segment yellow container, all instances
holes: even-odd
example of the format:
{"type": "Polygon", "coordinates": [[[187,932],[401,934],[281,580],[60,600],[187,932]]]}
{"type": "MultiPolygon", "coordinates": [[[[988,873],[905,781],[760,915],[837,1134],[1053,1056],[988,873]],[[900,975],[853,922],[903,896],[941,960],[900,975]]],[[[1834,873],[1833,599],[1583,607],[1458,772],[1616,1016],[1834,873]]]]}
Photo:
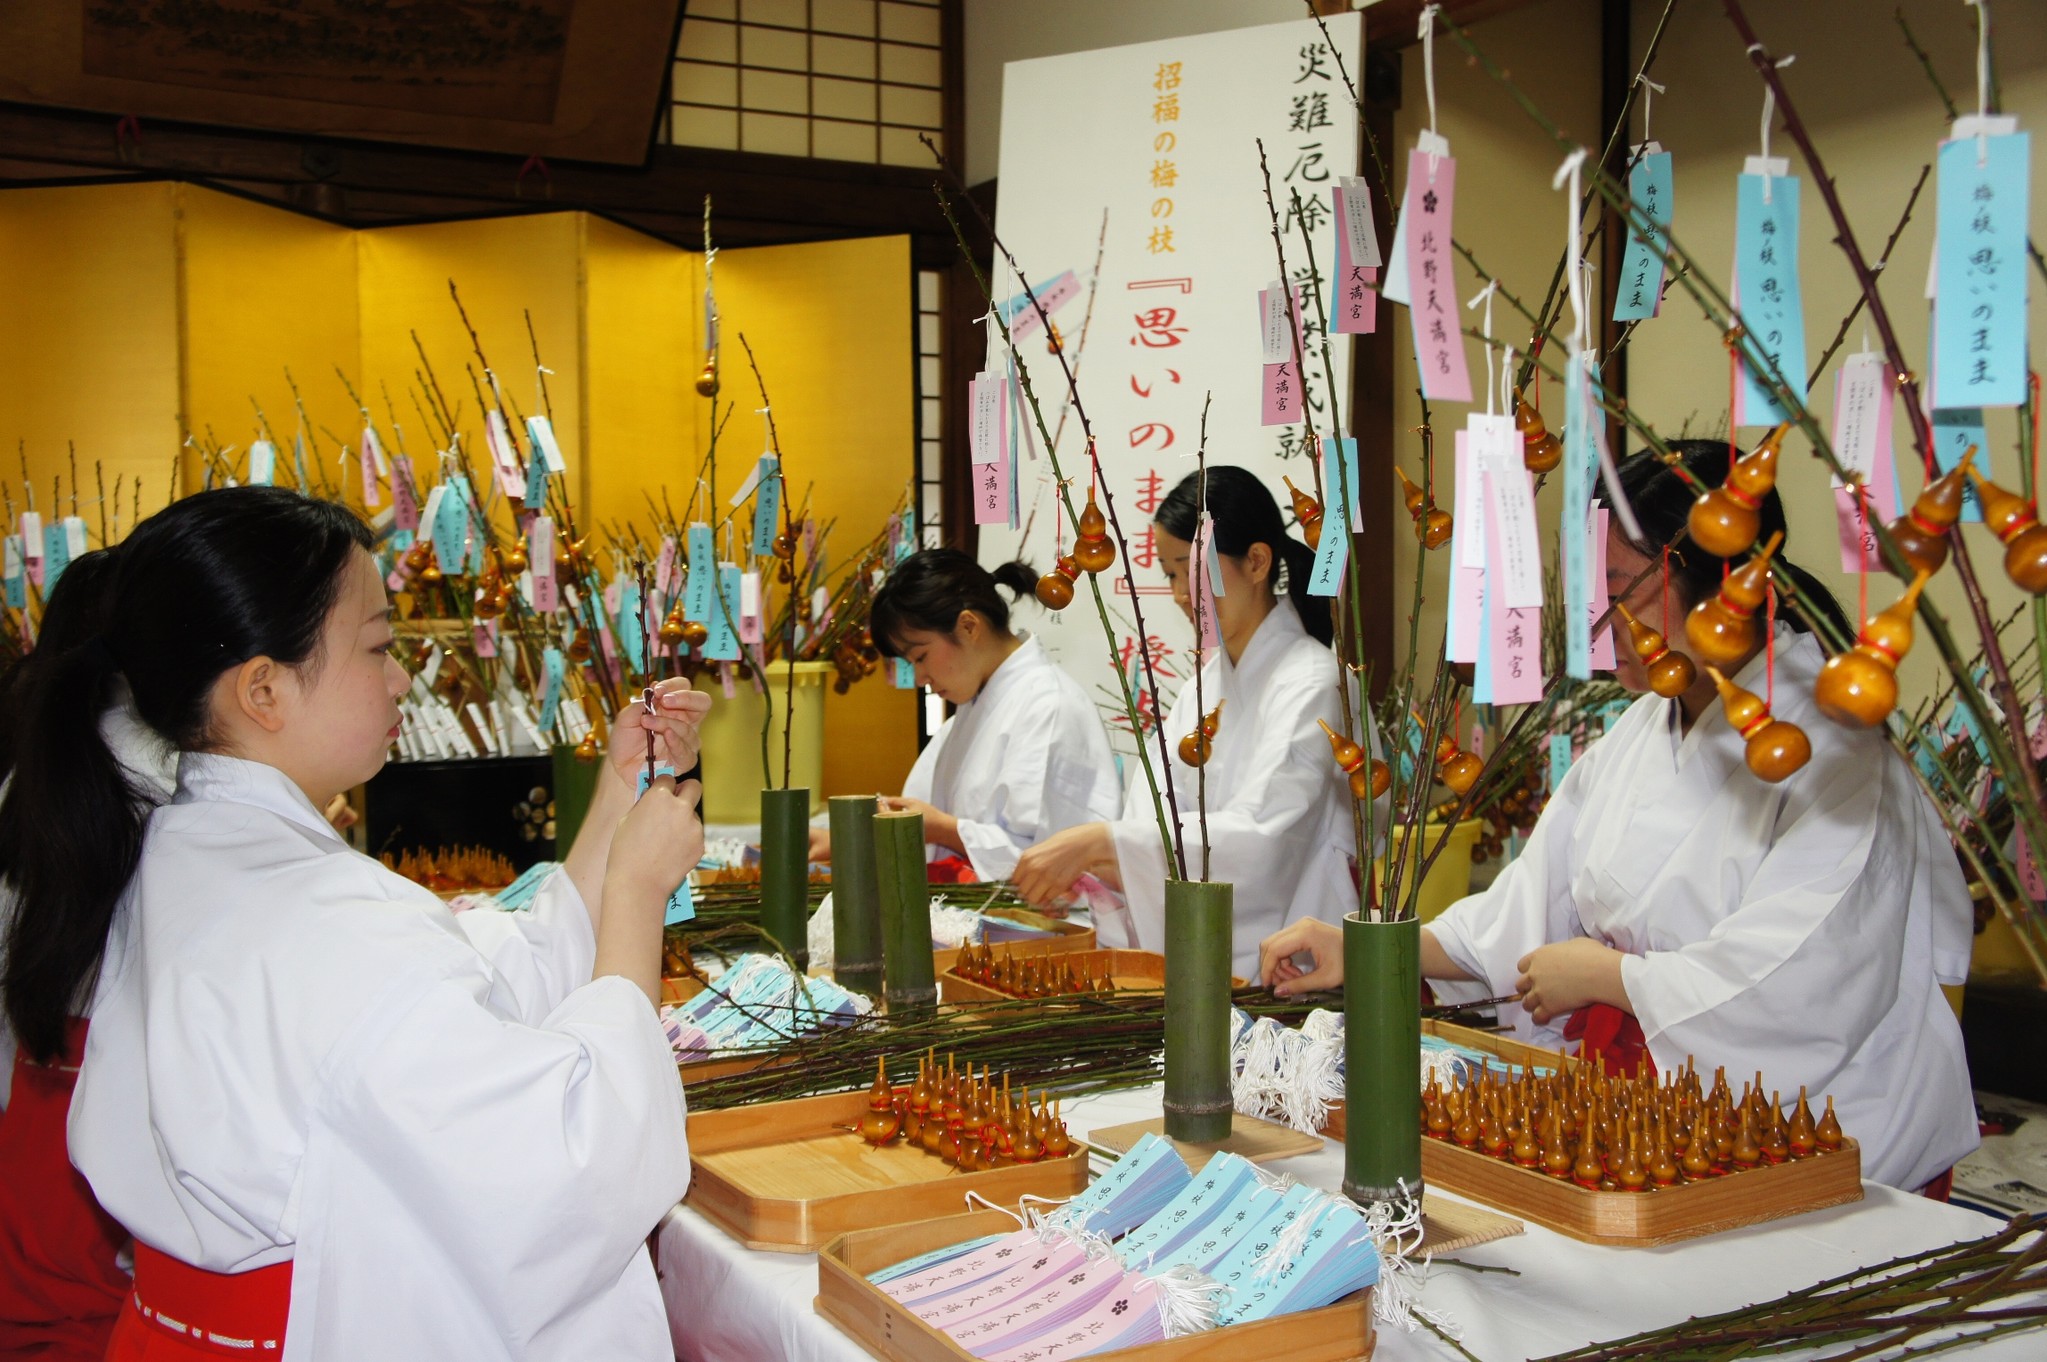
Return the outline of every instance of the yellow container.
{"type": "MultiPolygon", "coordinates": [[[[1469,894],[1472,851],[1478,840],[1481,824],[1478,819],[1466,819],[1447,829],[1444,824],[1433,821],[1425,823],[1421,835],[1414,838],[1404,882],[1415,873],[1421,862],[1448,833],[1449,843],[1438,857],[1421,885],[1417,904],[1419,921],[1427,923],[1452,904],[1469,894]]],[[[1397,827],[1390,832],[1390,845],[1397,851],[1405,829],[1397,827]]],[[[1375,874],[1383,875],[1385,859],[1382,855],[1375,864],[1375,874]]]]}
{"type": "MultiPolygon", "coordinates": [[[[700,728],[704,778],[704,818],[707,823],[752,825],[760,822],[760,790],[783,785],[784,724],[789,694],[789,665],[777,661],[765,667],[765,696],[744,678],[735,680],[735,695],[729,699],[714,685],[712,709],[700,728]],[[764,780],[761,730],[766,722],[768,761],[764,780]]],[[[823,712],[826,683],[834,668],[823,662],[795,663],[793,702],[794,718],[788,785],[809,791],[812,816],[825,808],[822,781],[823,712]]]]}

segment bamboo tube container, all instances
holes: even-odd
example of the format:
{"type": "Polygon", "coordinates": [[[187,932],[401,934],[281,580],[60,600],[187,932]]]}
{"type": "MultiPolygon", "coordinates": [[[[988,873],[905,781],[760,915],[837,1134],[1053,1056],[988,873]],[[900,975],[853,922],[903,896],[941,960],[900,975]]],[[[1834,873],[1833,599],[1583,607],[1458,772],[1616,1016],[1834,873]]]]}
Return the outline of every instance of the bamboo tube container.
{"type": "Polygon", "coordinates": [[[1228,1138],[1233,1128],[1230,1056],[1230,967],[1233,933],[1233,888],[1229,883],[1167,881],[1165,900],[1165,1132],[1170,1139],[1194,1143],[1216,1143],[1228,1138]]]}
{"type": "Polygon", "coordinates": [[[1344,1194],[1361,1205],[1420,1196],[1422,1189],[1420,1133],[1420,922],[1413,917],[1391,922],[1371,922],[1354,913],[1343,921],[1345,965],[1346,1120],[1344,1194]]]}
{"type": "Polygon", "coordinates": [[[878,801],[874,795],[832,796],[828,802],[831,835],[834,944],[834,978],[844,986],[876,997],[883,993],[883,955],[874,823],[878,801]]]}
{"type": "Polygon", "coordinates": [[[761,929],[791,956],[799,973],[808,969],[808,914],[809,792],[805,789],[763,789],[761,796],[762,854],[761,871],[761,929]]]}
{"type": "Polygon", "coordinates": [[[936,1000],[923,817],[911,811],[874,814],[872,821],[880,905],[886,1008],[891,1014],[900,1015],[930,1011],[936,1000]]]}

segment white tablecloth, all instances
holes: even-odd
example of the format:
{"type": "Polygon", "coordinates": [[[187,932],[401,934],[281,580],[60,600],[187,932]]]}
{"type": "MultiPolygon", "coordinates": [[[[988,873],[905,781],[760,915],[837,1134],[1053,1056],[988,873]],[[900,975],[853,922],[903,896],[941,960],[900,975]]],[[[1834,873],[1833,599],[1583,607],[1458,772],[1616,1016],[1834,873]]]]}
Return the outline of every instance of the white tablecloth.
{"type": "MultiPolygon", "coordinates": [[[[1524,1234],[1464,1251],[1459,1260],[1517,1269],[1518,1277],[1438,1265],[1431,1270],[1423,1299],[1461,1326],[1466,1347],[1486,1362],[1535,1357],[1761,1301],[1874,1263],[1993,1232],[2000,1223],[1977,1213],[1866,1183],[1863,1202],[1658,1249],[1617,1249],[1584,1244],[1531,1225],[1524,1234]]],[[[657,1259],[677,1356],[687,1362],[861,1362],[867,1352],[813,1310],[817,1276],[815,1256],[746,1250],[691,1209],[677,1207],[659,1230],[657,1259]]],[[[1076,1100],[1067,1111],[1069,1126],[1080,1132],[1159,1116],[1161,1092],[1157,1087],[1076,1100]]],[[[1430,1334],[1380,1333],[1377,1362],[1454,1361],[1455,1354],[1430,1334]]],[[[1336,1189],[1342,1178],[1342,1146],[1330,1142],[1321,1151],[1268,1165],[1316,1186],[1336,1189]]],[[[2021,1335],[1967,1352],[1972,1360],[2039,1358],[2047,1348],[2047,1331],[2021,1335]]]]}

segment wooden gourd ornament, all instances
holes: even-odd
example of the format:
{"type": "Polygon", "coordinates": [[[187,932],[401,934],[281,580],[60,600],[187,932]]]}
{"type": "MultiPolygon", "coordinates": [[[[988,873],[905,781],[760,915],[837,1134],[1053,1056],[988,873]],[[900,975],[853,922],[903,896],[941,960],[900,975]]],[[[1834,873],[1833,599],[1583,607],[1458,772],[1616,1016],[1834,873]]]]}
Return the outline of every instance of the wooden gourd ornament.
{"type": "Polygon", "coordinates": [[[1982,506],[1984,522],[2006,547],[2004,567],[2009,578],[2022,589],[2035,596],[2047,594],[2047,527],[2040,524],[2032,507],[2020,497],[1981,477],[1971,465],[1967,474],[1975,486],[1982,506]]]}
{"type": "Polygon", "coordinates": [[[1688,656],[1670,649],[1663,634],[1638,620],[1625,605],[1616,602],[1615,607],[1629,627],[1631,644],[1644,667],[1652,692],[1666,698],[1674,698],[1688,691],[1696,680],[1696,668],[1688,656]]]}
{"type": "Polygon", "coordinates": [[[1781,530],[1752,558],[1727,576],[1716,594],[1699,602],[1686,617],[1686,634],[1692,655],[1701,662],[1725,668],[1734,664],[1754,650],[1760,638],[1760,625],[1755,611],[1764,603],[1770,580],[1771,558],[1784,538],[1781,530]]]}
{"type": "Polygon", "coordinates": [[[1712,664],[1706,668],[1719,691],[1728,721],[1745,740],[1745,762],[1754,774],[1770,783],[1780,783],[1805,765],[1811,759],[1810,739],[1795,725],[1775,718],[1763,699],[1732,682],[1712,664]]]}
{"type": "Polygon", "coordinates": [[[1106,522],[1096,503],[1094,489],[1090,487],[1086,505],[1079,518],[1077,539],[1071,556],[1081,569],[1091,574],[1098,574],[1112,566],[1116,557],[1116,548],[1106,534],[1106,522]]]}
{"type": "Polygon", "coordinates": [[[1311,550],[1318,549],[1324,512],[1321,502],[1313,496],[1294,486],[1289,478],[1283,478],[1292,498],[1293,508],[1305,542],[1311,550]]]}
{"type": "Polygon", "coordinates": [[[1470,752],[1462,750],[1449,735],[1444,735],[1439,740],[1435,754],[1438,765],[1438,776],[1444,785],[1460,796],[1467,793],[1483,771],[1483,762],[1470,752]]]}
{"type": "Polygon", "coordinates": [[[1347,776],[1350,791],[1354,799],[1362,802],[1383,796],[1390,787],[1391,773],[1386,763],[1374,760],[1368,763],[1365,751],[1359,744],[1335,730],[1324,720],[1317,719],[1331,743],[1334,759],[1347,776]]]}
{"type": "Polygon", "coordinates": [[[1035,589],[1036,598],[1047,608],[1057,612],[1070,604],[1074,596],[1074,585],[1082,570],[1072,555],[1060,555],[1056,561],[1053,570],[1040,577],[1035,589]]]}
{"type": "Polygon", "coordinates": [[[1191,767],[1199,768],[1205,764],[1212,752],[1212,744],[1219,731],[1220,717],[1224,702],[1219,700],[1215,708],[1202,718],[1196,729],[1183,737],[1178,743],[1178,753],[1182,762],[1191,767]]]}
{"type": "Polygon", "coordinates": [[[1557,468],[1562,461],[1563,449],[1561,440],[1548,430],[1538,409],[1517,392],[1515,422],[1524,443],[1524,465],[1530,473],[1545,474],[1557,468]]]}
{"type": "Polygon", "coordinates": [[[707,357],[694,385],[697,393],[704,398],[715,398],[720,390],[720,384],[717,349],[712,347],[707,353],[707,357]]]}
{"type": "Polygon", "coordinates": [[[1760,505],[1774,487],[1779,448],[1790,427],[1788,422],[1773,429],[1752,451],[1735,462],[1722,486],[1706,490],[1696,499],[1688,517],[1688,531],[1694,542],[1710,554],[1730,559],[1753,546],[1760,528],[1760,505]]]}
{"type": "Polygon", "coordinates": [[[1963,504],[1963,481],[1977,451],[1971,444],[1953,470],[1927,483],[1908,512],[1889,523],[1888,531],[1912,572],[1936,573],[1949,555],[1948,532],[1959,518],[1963,504]]]}
{"type": "Polygon", "coordinates": [[[1895,668],[1914,642],[1913,614],[1929,574],[1921,570],[1898,602],[1864,621],[1854,646],[1827,659],[1814,684],[1815,705],[1830,719],[1852,728],[1868,728],[1882,724],[1895,707],[1899,696],[1895,668]]]}
{"type": "Polygon", "coordinates": [[[1395,465],[1394,471],[1403,488],[1403,500],[1408,513],[1415,523],[1416,536],[1426,549],[1433,550],[1448,542],[1452,534],[1453,522],[1452,516],[1429,501],[1423,489],[1412,481],[1402,469],[1395,465]]]}

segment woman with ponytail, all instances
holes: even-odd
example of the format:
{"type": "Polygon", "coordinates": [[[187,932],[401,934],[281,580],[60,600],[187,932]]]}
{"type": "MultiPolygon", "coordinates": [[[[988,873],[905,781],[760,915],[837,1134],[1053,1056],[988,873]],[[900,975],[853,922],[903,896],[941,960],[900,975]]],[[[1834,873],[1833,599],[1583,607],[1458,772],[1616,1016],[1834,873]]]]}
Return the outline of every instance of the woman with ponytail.
{"type": "Polygon", "coordinates": [[[147,519],[99,564],[91,628],[42,647],[11,688],[10,779],[0,802],[0,874],[12,898],[3,987],[8,1024],[24,1055],[41,1062],[61,1054],[71,1015],[91,1012],[69,1120],[69,1156],[107,1212],[133,1235],[134,1274],[106,1356],[124,1362],[223,1357],[668,1358],[672,1349],[643,1239],[688,1183],[682,1095],[657,1013],[662,907],[703,846],[691,801],[669,776],[633,801],[650,730],[674,770],[692,766],[706,700],[677,681],[620,716],[584,833],[526,912],[450,914],[434,895],[345,846],[319,809],[376,772],[388,754],[408,676],[391,656],[391,617],[365,525],[345,509],[270,487],[205,491],[147,519]],[[159,807],[105,738],[101,719],[124,690],[140,723],[177,751],[176,794],[159,807]]]}
{"type": "MultiPolygon", "coordinates": [[[[1349,791],[1318,720],[1340,727],[1343,711],[1329,602],[1307,596],[1314,553],[1288,533],[1271,490],[1239,466],[1207,468],[1206,507],[1211,518],[1223,590],[1212,599],[1219,646],[1203,665],[1199,704],[1192,677],[1184,681],[1164,721],[1176,802],[1168,814],[1179,822],[1192,873],[1198,872],[1203,825],[1195,769],[1180,758],[1178,742],[1201,724],[1203,707],[1223,709],[1205,769],[1210,876],[1234,884],[1234,974],[1256,978],[1259,940],[1298,918],[1337,921],[1357,903],[1349,791]]],[[[1102,945],[1160,951],[1164,946],[1164,889],[1168,871],[1148,788],[1132,780],[1122,818],[1062,832],[1025,854],[1014,877],[1020,892],[1033,903],[1064,899],[1082,875],[1092,874],[1122,894],[1123,906],[1095,910],[1102,945]]],[[[1159,558],[1180,609],[1192,620],[1191,553],[1203,499],[1198,472],[1182,480],[1161,503],[1153,520],[1159,558]]]]}
{"type": "MultiPolygon", "coordinates": [[[[1937,985],[1965,979],[1973,930],[1968,894],[1937,813],[1880,729],[1848,729],[1821,714],[1811,696],[1825,654],[1799,610],[1780,600],[1772,638],[1725,671],[1809,737],[1812,759],[1779,785],[1763,782],[1746,767],[1743,737],[1729,724],[1710,676],[1673,699],[1656,695],[1625,636],[1616,642],[1617,680],[1640,698],[1569,769],[1520,853],[1487,890],[1455,904],[1422,930],[1422,968],[1444,998],[1521,995],[1523,1006],[1502,1012],[1521,1037],[1554,1047],[1577,1042],[1628,1073],[1644,1058],[1664,1072],[1695,1062],[1760,1071],[1790,1101],[1800,1087],[1833,1097],[1841,1123],[1861,1143],[1864,1176],[1905,1190],[1944,1186],[1948,1169],[1977,1144],[1973,1102],[1958,1021],[1937,985]]],[[[1644,537],[1632,543],[1610,516],[1606,588],[1683,652],[1688,611],[1721,587],[1723,564],[1684,535],[1697,484],[1718,486],[1731,462],[1726,441],[1677,441],[1675,448],[1693,483],[1646,450],[1619,465],[1620,484],[1644,537]],[[1667,593],[1660,556],[1670,546],[1667,593]]],[[[1340,943],[1283,935],[1265,947],[1288,991],[1340,982],[1340,943]],[[1305,949],[1318,964],[1311,973],[1280,962],[1305,949]]],[[[1841,632],[1848,624],[1828,591],[1779,552],[1772,567],[1841,632]]],[[[1762,500],[1759,543],[1785,530],[1783,504],[1774,490],[1762,500]]]]}
{"type": "MultiPolygon", "coordinates": [[[[883,798],[886,809],[920,812],[933,859],[963,861],[963,877],[979,881],[1008,878],[1024,849],[1065,828],[1114,814],[1119,797],[1114,763],[1097,713],[1079,683],[1055,664],[1035,637],[1011,631],[1011,608],[998,587],[1018,600],[1033,593],[1037,578],[1027,565],[1011,561],[989,571],[958,549],[920,550],[896,565],[871,604],[870,633],[882,654],[909,662],[915,680],[955,708],[920,754],[899,798],[883,798]]],[[[813,857],[829,859],[828,835],[813,831],[813,857]]]]}

